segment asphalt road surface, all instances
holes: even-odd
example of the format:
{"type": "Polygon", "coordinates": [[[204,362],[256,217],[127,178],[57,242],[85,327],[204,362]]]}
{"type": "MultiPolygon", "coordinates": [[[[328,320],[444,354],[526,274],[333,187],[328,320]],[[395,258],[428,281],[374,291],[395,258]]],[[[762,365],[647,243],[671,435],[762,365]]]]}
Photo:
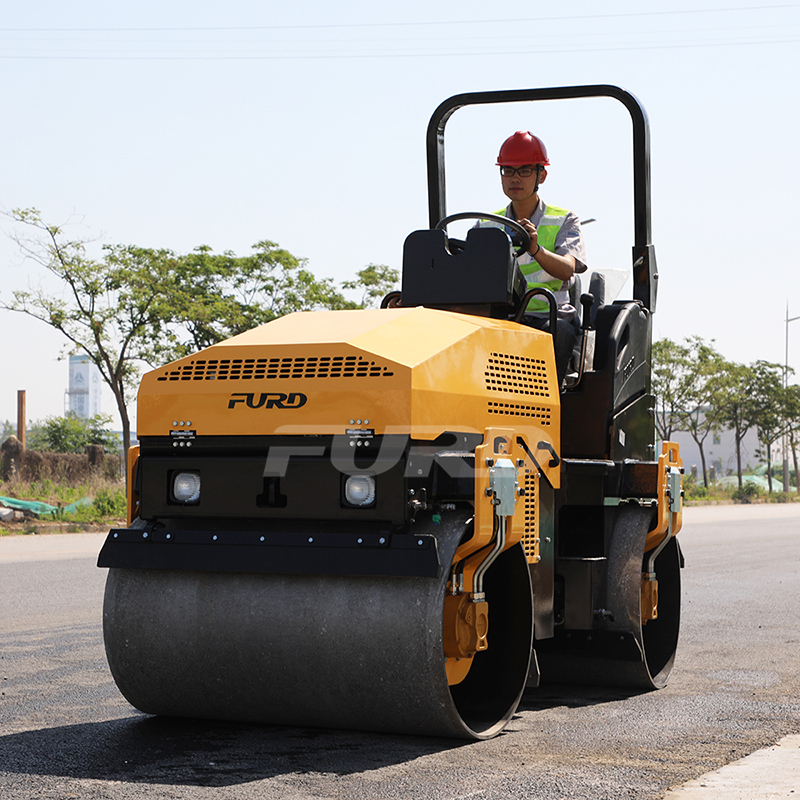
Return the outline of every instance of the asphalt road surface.
{"type": "Polygon", "coordinates": [[[297,798],[481,798],[590,799],[662,798],[667,789],[736,760],[800,730],[800,506],[758,505],[687,509],[681,540],[686,557],[682,630],[675,671],[666,690],[637,695],[615,690],[552,686],[527,694],[506,732],[491,741],[472,743],[366,733],[151,718],[132,709],[118,693],[105,664],[100,623],[104,572],[94,566],[101,537],[87,535],[0,538],[0,798],[248,798],[293,800],[297,798]]]}

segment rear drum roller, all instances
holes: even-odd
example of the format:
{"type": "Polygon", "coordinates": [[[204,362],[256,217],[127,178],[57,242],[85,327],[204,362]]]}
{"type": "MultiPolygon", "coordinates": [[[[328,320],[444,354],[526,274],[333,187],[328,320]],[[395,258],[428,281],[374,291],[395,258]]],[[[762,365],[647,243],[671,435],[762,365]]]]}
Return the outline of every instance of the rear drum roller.
{"type": "Polygon", "coordinates": [[[147,713],[172,716],[261,722],[284,725],[358,729],[475,739],[489,738],[501,730],[516,709],[526,681],[532,637],[531,592],[525,556],[519,544],[502,554],[486,574],[486,593],[490,606],[488,649],[476,654],[468,676],[458,685],[449,687],[445,668],[442,623],[448,569],[461,538],[469,528],[467,514],[447,514],[440,525],[420,524],[414,531],[436,535],[441,566],[439,578],[194,572],[111,568],[109,573],[104,604],[104,635],[109,666],[120,691],[133,706],[147,713]]]}
{"type": "Polygon", "coordinates": [[[621,506],[610,513],[605,586],[600,587],[599,603],[609,615],[604,621],[596,621],[593,631],[577,631],[537,650],[542,679],[551,682],[605,685],[648,690],[665,687],[673,666],[679,633],[680,613],[680,580],[681,556],[677,540],[674,536],[655,558],[655,573],[658,583],[658,617],[643,623],[641,598],[643,570],[647,560],[644,550],[647,533],[653,528],[653,514],[650,509],[633,506],[621,506]]]}

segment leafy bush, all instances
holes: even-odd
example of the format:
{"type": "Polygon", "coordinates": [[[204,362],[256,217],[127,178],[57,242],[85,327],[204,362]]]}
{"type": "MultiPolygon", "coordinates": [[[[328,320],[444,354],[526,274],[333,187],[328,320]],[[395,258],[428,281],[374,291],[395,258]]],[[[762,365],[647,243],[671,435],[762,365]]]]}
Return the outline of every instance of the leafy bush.
{"type": "Polygon", "coordinates": [[[782,491],[780,492],[775,492],[767,495],[768,502],[781,503],[789,503],[797,501],[797,494],[794,492],[788,492],[782,491]]]}
{"type": "Polygon", "coordinates": [[[118,488],[112,491],[103,489],[99,491],[93,502],[92,506],[96,513],[102,517],[125,517],[127,513],[127,500],[125,490],[118,488]]]}
{"type": "Polygon", "coordinates": [[[72,453],[83,454],[87,445],[100,444],[109,452],[117,452],[120,448],[119,438],[113,432],[106,430],[105,426],[111,422],[111,416],[100,414],[88,419],[81,418],[74,412],[68,412],[64,417],[50,417],[32,427],[27,438],[28,449],[64,453],[72,453]]]}
{"type": "Polygon", "coordinates": [[[763,496],[764,492],[757,484],[748,481],[744,481],[742,487],[738,487],[732,492],[731,496],[734,501],[745,503],[750,503],[754,499],[763,496]]]}
{"type": "Polygon", "coordinates": [[[696,499],[704,499],[708,497],[709,493],[704,484],[692,475],[684,476],[684,497],[689,500],[696,499]]]}

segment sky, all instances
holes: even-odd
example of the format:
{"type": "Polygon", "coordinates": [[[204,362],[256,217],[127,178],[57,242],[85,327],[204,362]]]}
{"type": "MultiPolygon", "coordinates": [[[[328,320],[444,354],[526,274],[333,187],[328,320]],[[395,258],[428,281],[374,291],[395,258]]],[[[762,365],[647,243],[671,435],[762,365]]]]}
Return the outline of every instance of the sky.
{"type": "MultiPolygon", "coordinates": [[[[0,133],[0,210],[37,207],[45,220],[99,244],[133,244],[187,252],[201,244],[243,255],[265,238],[304,258],[315,275],[345,281],[370,262],[401,268],[404,237],[428,224],[425,161],[425,127],[440,101],[461,92],[590,84],[619,85],[639,97],[651,122],[652,234],[660,276],[654,338],[701,335],[730,360],[784,362],[788,330],[789,362],[800,382],[800,326],[785,321],[800,316],[800,264],[781,255],[779,236],[791,236],[800,218],[800,101],[800,3],[662,1],[481,4],[472,0],[407,0],[403,4],[297,2],[176,0],[42,2],[6,5],[0,24],[0,77],[3,117],[0,133]]],[[[453,116],[446,129],[448,211],[493,211],[505,205],[495,164],[499,144],[515,130],[530,130],[546,141],[551,163],[543,198],[596,221],[584,227],[589,267],[630,271],[632,232],[630,122],[626,110],[611,98],[463,109],[453,116]]],[[[25,388],[29,421],[63,414],[68,379],[67,342],[44,323],[1,309],[0,419],[16,420],[17,391],[25,388]]],[[[0,300],[8,301],[14,288],[61,289],[18,251],[11,222],[0,217],[0,300]]],[[[105,393],[102,411],[115,415],[113,399],[105,393]]]]}

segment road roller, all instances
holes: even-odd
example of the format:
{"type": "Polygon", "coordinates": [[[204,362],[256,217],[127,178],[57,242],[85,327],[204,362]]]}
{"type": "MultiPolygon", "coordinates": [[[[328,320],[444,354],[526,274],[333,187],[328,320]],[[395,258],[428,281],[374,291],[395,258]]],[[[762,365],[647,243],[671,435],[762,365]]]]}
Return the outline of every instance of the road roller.
{"type": "MultiPolygon", "coordinates": [[[[138,443],[128,454],[128,526],[111,530],[97,560],[108,572],[102,620],[110,672],[125,699],[145,714],[385,732],[479,740],[498,735],[514,714],[522,696],[547,681],[651,689],[664,687],[672,668],[679,633],[683,464],[676,443],[656,444],[650,374],[651,322],[655,309],[657,272],[650,232],[648,124],[638,99],[618,87],[601,85],[461,94],[437,108],[426,131],[430,228],[411,233],[404,244],[402,287],[377,309],[292,313],[143,375],[138,396],[138,443]],[[621,102],[631,114],[634,164],[633,298],[606,302],[599,282],[580,297],[581,329],[570,372],[561,384],[556,377],[553,336],[519,321],[532,296],[515,260],[527,234],[491,224],[471,226],[464,241],[448,237],[447,226],[454,218],[492,219],[485,211],[447,214],[444,190],[444,130],[450,116],[465,105],[566,100],[604,96],[621,102]]],[[[556,299],[545,289],[535,289],[546,302],[555,331],[556,299]]]]}

